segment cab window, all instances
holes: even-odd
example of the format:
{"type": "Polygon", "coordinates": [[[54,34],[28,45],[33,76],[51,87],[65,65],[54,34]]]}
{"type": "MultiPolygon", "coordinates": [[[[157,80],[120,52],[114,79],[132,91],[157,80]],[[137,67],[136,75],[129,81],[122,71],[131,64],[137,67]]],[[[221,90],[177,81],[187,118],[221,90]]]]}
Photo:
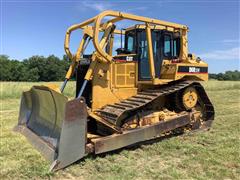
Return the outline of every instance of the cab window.
{"type": "Polygon", "coordinates": [[[179,57],[180,49],[180,37],[174,38],[173,37],[171,34],[165,34],[163,40],[163,54],[165,58],[170,59],[178,58],[179,57]]]}
{"type": "Polygon", "coordinates": [[[125,50],[129,51],[127,52],[135,53],[135,47],[134,45],[135,41],[134,43],[135,39],[135,31],[131,31],[126,34],[125,45],[125,50]]]}
{"type": "Polygon", "coordinates": [[[173,40],[173,57],[177,58],[178,56],[179,58],[180,50],[180,38],[177,38],[173,40]]]}
{"type": "Polygon", "coordinates": [[[164,49],[163,47],[164,51],[165,52],[163,52],[165,57],[169,57],[170,58],[172,54],[170,53],[172,53],[171,50],[172,52],[171,47],[171,36],[169,35],[164,35],[164,49]]]}
{"type": "Polygon", "coordinates": [[[132,36],[128,36],[127,41],[127,50],[131,52],[133,51],[133,37],[132,36]]]}

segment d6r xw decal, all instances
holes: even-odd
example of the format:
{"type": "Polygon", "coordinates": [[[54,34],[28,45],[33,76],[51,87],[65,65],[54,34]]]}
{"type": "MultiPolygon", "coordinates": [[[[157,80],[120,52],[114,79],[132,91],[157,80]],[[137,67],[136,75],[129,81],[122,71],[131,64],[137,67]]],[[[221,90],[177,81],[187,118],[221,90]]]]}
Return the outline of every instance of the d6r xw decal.
{"type": "Polygon", "coordinates": [[[188,66],[179,66],[178,69],[178,73],[207,73],[208,71],[208,67],[202,67],[188,66]]]}

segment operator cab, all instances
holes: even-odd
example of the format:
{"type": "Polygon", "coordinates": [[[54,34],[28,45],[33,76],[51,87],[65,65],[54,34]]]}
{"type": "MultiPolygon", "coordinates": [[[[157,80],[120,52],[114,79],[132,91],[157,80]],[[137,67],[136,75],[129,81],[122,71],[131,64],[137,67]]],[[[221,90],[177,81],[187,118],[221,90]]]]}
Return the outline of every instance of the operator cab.
{"type": "MultiPolygon", "coordinates": [[[[146,29],[144,25],[136,25],[136,26],[126,29],[125,34],[125,39],[124,48],[119,48],[116,50],[118,55],[124,54],[129,56],[133,56],[132,60],[138,61],[138,80],[151,80],[150,71],[150,66],[148,54],[148,43],[146,33],[146,29]]],[[[153,28],[151,31],[152,46],[153,50],[153,54],[155,73],[156,78],[161,78],[161,67],[164,60],[175,60],[179,59],[180,49],[180,33],[178,32],[167,31],[167,30],[153,28]]]]}

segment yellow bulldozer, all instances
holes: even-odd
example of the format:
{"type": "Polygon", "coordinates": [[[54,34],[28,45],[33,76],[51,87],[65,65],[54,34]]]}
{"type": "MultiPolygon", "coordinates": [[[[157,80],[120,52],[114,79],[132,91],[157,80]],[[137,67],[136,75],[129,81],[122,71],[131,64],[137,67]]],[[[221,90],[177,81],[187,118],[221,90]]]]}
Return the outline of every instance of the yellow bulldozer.
{"type": "Polygon", "coordinates": [[[72,26],[66,32],[64,47],[66,54],[72,62],[66,75],[65,80],[60,88],[53,86],[33,86],[29,91],[23,92],[21,102],[18,124],[14,129],[22,133],[44,156],[52,162],[51,170],[57,170],[65,167],[73,163],[91,153],[98,154],[111,151],[172,133],[203,129],[209,129],[214,118],[214,108],[200,82],[208,80],[208,65],[200,58],[188,52],[188,26],[155,19],[109,10],[83,22],[72,26]],[[69,47],[71,32],[82,29],[82,38],[76,53],[72,53],[69,47]],[[76,98],[68,99],[63,93],[68,81],[72,76],[76,76],[76,98]],[[125,20],[132,23],[130,27],[117,29],[118,23],[125,20]],[[114,45],[121,36],[121,46],[113,53],[114,45]],[[86,48],[95,49],[91,54],[85,54],[86,48]]]}

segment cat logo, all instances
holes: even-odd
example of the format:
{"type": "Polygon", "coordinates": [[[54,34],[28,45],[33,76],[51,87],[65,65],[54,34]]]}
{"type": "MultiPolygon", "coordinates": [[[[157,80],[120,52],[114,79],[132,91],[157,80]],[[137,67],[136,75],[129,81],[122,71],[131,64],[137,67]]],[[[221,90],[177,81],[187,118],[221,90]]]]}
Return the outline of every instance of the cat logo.
{"type": "Polygon", "coordinates": [[[200,68],[196,67],[189,67],[189,72],[192,73],[199,73],[200,72],[200,68]]]}
{"type": "Polygon", "coordinates": [[[133,61],[133,57],[131,56],[127,56],[126,59],[126,61],[133,61]]]}

